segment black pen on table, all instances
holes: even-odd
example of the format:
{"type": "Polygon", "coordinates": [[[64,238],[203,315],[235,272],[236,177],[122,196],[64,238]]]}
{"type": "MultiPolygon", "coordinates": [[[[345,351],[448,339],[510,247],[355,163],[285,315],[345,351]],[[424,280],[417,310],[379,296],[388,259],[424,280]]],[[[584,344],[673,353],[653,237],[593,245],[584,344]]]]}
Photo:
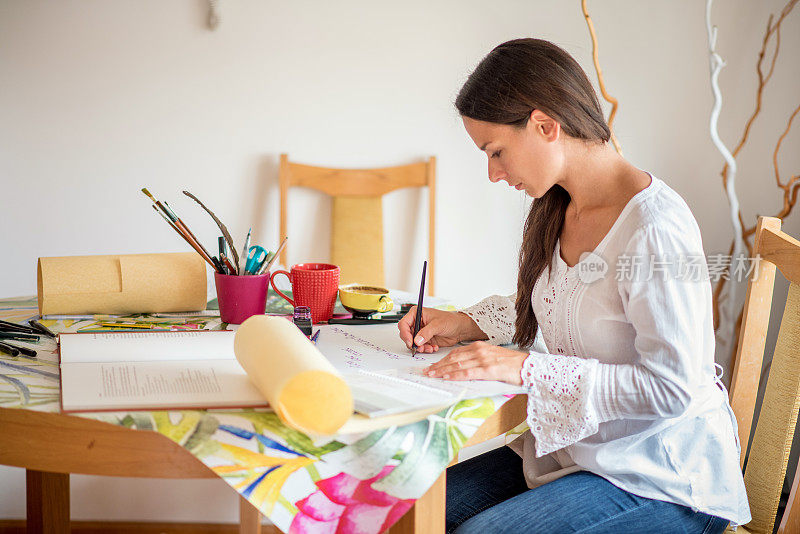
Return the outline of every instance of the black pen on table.
{"type": "Polygon", "coordinates": [[[39,341],[39,335],[29,334],[20,332],[12,331],[13,332],[5,331],[0,331],[0,341],[4,340],[8,340],[25,341],[34,342],[39,341]]]}
{"type": "Polygon", "coordinates": [[[51,331],[43,325],[38,321],[34,319],[31,319],[28,321],[31,327],[47,337],[56,338],[56,334],[51,331]]]}
{"type": "Polygon", "coordinates": [[[29,327],[21,324],[0,320],[0,331],[17,331],[15,332],[34,334],[38,332],[32,327],[29,327]]]}
{"type": "Polygon", "coordinates": [[[0,348],[6,349],[4,351],[13,356],[23,355],[30,358],[37,358],[37,353],[35,350],[25,347],[20,346],[5,342],[0,342],[0,348]],[[15,350],[18,354],[13,354],[15,350]]]}
{"type": "Polygon", "coordinates": [[[417,347],[415,341],[414,341],[421,326],[423,300],[424,296],[425,280],[427,261],[424,262],[418,300],[414,326],[412,333],[412,355],[415,355],[417,351],[417,347]]]}
{"type": "Polygon", "coordinates": [[[19,356],[20,352],[17,348],[7,344],[0,342],[0,353],[4,353],[14,357],[19,356]]]}

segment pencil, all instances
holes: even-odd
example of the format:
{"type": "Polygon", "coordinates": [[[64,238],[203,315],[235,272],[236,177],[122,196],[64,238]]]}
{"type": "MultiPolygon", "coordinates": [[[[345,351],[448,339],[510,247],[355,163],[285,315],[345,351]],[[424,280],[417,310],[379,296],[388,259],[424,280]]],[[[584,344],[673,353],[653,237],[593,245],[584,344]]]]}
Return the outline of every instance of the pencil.
{"type": "Polygon", "coordinates": [[[151,329],[153,325],[149,324],[135,323],[113,322],[100,322],[98,326],[107,327],[119,328],[140,329],[151,329]]]}

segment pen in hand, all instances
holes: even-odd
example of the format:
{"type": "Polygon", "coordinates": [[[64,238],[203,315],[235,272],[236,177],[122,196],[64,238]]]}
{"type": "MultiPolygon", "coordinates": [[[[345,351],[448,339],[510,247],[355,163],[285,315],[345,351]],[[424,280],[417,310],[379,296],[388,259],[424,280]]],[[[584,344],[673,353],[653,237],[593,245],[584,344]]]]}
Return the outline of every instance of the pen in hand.
{"type": "Polygon", "coordinates": [[[423,265],[422,275],[415,319],[414,326],[412,332],[412,355],[416,355],[417,349],[415,339],[421,327],[423,300],[424,296],[425,280],[427,261],[425,261],[423,265]]]}

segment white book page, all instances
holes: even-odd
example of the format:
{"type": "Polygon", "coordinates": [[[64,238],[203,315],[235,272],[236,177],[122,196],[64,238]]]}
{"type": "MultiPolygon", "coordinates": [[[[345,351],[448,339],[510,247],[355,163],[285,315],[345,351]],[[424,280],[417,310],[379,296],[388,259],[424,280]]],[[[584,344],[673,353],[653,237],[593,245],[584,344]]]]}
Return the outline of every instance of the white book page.
{"type": "Polygon", "coordinates": [[[400,337],[397,325],[389,323],[374,325],[323,325],[318,327],[320,331],[316,346],[324,356],[342,373],[354,370],[376,371],[411,366],[425,366],[437,362],[449,353],[452,347],[441,348],[438,352],[431,354],[419,353],[413,356],[400,337]]]}
{"type": "Polygon", "coordinates": [[[525,388],[499,381],[481,380],[447,380],[425,376],[422,371],[423,367],[408,367],[374,372],[375,374],[404,380],[435,389],[465,398],[475,398],[498,395],[508,395],[528,392],[525,388]]]}
{"type": "Polygon", "coordinates": [[[457,401],[458,396],[447,391],[389,377],[376,372],[360,371],[352,371],[345,374],[344,378],[351,390],[353,397],[355,411],[371,417],[375,417],[404,412],[431,406],[443,406],[457,401]]]}
{"type": "Polygon", "coordinates": [[[64,334],[60,336],[61,365],[77,362],[150,362],[170,360],[235,360],[233,345],[235,332],[223,331],[201,331],[197,332],[143,332],[64,334]]]}
{"type": "Polygon", "coordinates": [[[399,337],[397,325],[392,324],[377,325],[335,325],[321,326],[316,348],[343,374],[353,390],[355,401],[368,399],[361,395],[368,395],[373,404],[388,407],[391,401],[407,406],[420,407],[436,403],[428,394],[424,395],[418,390],[415,398],[413,389],[396,382],[396,387],[380,389],[380,382],[374,378],[378,375],[418,384],[439,392],[438,401],[442,400],[441,393],[455,398],[476,398],[495,395],[525,393],[524,388],[497,381],[476,380],[464,381],[454,381],[428,377],[422,374],[423,368],[444,358],[454,347],[443,348],[432,354],[412,354],[399,337]],[[376,383],[369,387],[369,380],[376,383]]]}
{"type": "Polygon", "coordinates": [[[74,363],[62,367],[62,406],[65,411],[86,410],[191,407],[265,406],[267,402],[252,383],[236,360],[187,360],[187,361],[74,363]]]}

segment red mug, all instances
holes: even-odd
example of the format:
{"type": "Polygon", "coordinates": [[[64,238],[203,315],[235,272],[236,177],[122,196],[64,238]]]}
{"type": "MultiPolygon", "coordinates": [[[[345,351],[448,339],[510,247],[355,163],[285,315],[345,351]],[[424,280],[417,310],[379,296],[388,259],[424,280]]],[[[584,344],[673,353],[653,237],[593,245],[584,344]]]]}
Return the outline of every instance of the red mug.
{"type": "Polygon", "coordinates": [[[271,275],[270,282],[273,289],[293,306],[308,306],[311,310],[312,322],[316,323],[328,320],[332,317],[338,291],[340,270],[336,265],[320,263],[306,263],[293,265],[290,272],[283,270],[277,270],[271,275]],[[294,300],[291,299],[276,288],[274,278],[280,273],[285,274],[292,285],[294,300]]]}

